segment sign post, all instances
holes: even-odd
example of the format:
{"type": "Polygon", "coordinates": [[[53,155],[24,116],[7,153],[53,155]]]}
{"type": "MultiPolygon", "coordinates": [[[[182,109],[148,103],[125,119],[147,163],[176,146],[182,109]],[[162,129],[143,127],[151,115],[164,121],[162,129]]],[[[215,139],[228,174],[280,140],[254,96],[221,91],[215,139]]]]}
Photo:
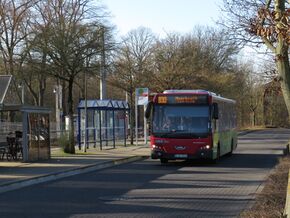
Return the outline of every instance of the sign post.
{"type": "Polygon", "coordinates": [[[137,90],[136,88],[135,99],[135,135],[136,147],[138,144],[138,97],[137,90]]]}
{"type": "MultiPolygon", "coordinates": [[[[148,102],[149,89],[147,88],[136,88],[136,94],[135,111],[135,124],[136,146],[138,143],[138,105],[143,105],[145,112],[145,108],[148,102]]],[[[147,128],[145,115],[144,117],[144,143],[147,144],[147,128]]]]}

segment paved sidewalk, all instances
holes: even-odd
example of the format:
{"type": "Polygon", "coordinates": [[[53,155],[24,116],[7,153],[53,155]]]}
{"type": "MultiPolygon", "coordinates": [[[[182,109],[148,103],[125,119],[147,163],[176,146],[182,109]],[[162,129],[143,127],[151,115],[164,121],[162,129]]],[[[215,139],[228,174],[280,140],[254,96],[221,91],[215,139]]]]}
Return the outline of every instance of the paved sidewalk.
{"type": "Polygon", "coordinates": [[[138,160],[148,157],[150,154],[150,150],[149,145],[139,145],[137,146],[117,147],[114,149],[108,149],[100,150],[96,148],[89,148],[86,154],[81,153],[74,155],[63,154],[60,149],[52,148],[52,158],[49,160],[37,162],[29,163],[16,162],[3,160],[0,161],[0,193],[20,188],[31,185],[54,180],[65,177],[113,166],[138,160]]]}

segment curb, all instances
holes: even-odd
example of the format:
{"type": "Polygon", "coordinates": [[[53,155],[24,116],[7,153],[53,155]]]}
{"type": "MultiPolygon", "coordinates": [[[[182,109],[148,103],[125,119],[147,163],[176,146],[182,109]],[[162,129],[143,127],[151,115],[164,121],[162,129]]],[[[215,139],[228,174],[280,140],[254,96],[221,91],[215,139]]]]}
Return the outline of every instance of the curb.
{"type": "Polygon", "coordinates": [[[45,175],[31,178],[13,182],[0,186],[0,193],[2,193],[22,188],[30,186],[60,179],[80,174],[91,172],[97,170],[99,170],[112,167],[114,166],[123,164],[133,162],[147,158],[149,157],[147,156],[131,156],[133,157],[129,157],[121,159],[95,164],[91,164],[86,166],[68,170],[56,173],[50,174],[45,175]]]}
{"type": "Polygon", "coordinates": [[[260,131],[257,129],[252,129],[254,130],[248,130],[242,131],[236,135],[240,136],[243,136],[253,132],[260,131]]]}
{"type": "Polygon", "coordinates": [[[287,191],[286,196],[286,200],[284,212],[284,216],[286,217],[290,217],[290,171],[289,169],[288,178],[288,183],[286,193],[287,191]]]}
{"type": "MultiPolygon", "coordinates": [[[[288,178],[288,182],[286,192],[286,200],[285,204],[284,213],[283,215],[286,217],[290,217],[290,170],[289,168],[288,178]]],[[[286,147],[283,152],[284,155],[289,155],[289,144],[287,144],[286,147]]]]}

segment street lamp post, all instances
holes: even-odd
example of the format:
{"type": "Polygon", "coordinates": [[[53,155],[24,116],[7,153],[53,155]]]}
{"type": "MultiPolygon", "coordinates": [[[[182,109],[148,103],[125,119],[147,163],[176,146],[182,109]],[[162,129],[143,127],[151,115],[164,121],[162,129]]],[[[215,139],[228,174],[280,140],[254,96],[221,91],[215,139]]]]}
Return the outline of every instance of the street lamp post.
{"type": "Polygon", "coordinates": [[[100,78],[100,98],[101,100],[106,99],[106,76],[105,61],[106,63],[105,54],[105,27],[103,26],[101,26],[101,47],[102,45],[101,54],[101,61],[100,78]]]}
{"type": "Polygon", "coordinates": [[[88,142],[87,144],[87,122],[88,124],[87,119],[87,79],[86,70],[84,73],[84,87],[85,85],[84,89],[86,90],[84,90],[85,94],[84,92],[85,101],[84,118],[85,116],[84,122],[85,120],[84,125],[85,132],[84,135],[84,144],[83,151],[86,152],[88,142]]]}
{"type": "Polygon", "coordinates": [[[62,112],[62,86],[60,85],[56,85],[53,91],[55,93],[56,101],[55,99],[56,103],[56,127],[57,137],[60,137],[61,133],[62,119],[61,120],[62,112]]]}
{"type": "MultiPolygon", "coordinates": [[[[102,24],[102,26],[100,26],[101,38],[101,59],[100,78],[100,100],[103,100],[107,98],[106,93],[106,70],[105,63],[106,65],[105,48],[105,28],[102,24]]],[[[102,129],[102,126],[107,125],[105,115],[106,117],[106,112],[102,111],[100,111],[101,115],[100,119],[100,129],[102,129]]],[[[107,143],[108,143],[107,139],[106,142],[107,143]]],[[[106,136],[108,135],[106,134],[105,134],[106,136]]]]}
{"type": "Polygon", "coordinates": [[[18,88],[21,88],[21,104],[24,104],[25,102],[25,85],[23,79],[22,81],[18,86],[18,88]]]}

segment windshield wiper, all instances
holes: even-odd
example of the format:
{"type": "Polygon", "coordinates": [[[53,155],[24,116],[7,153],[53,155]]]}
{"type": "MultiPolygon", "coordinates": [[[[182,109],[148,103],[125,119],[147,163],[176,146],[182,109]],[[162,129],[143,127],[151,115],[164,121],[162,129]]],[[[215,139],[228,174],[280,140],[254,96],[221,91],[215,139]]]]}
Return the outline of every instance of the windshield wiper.
{"type": "Polygon", "coordinates": [[[168,137],[169,134],[170,136],[170,132],[163,133],[157,132],[152,134],[155,135],[157,137],[162,137],[160,138],[168,137]]]}
{"type": "Polygon", "coordinates": [[[173,129],[169,131],[172,132],[188,132],[188,130],[181,130],[177,129],[173,129]]]}

